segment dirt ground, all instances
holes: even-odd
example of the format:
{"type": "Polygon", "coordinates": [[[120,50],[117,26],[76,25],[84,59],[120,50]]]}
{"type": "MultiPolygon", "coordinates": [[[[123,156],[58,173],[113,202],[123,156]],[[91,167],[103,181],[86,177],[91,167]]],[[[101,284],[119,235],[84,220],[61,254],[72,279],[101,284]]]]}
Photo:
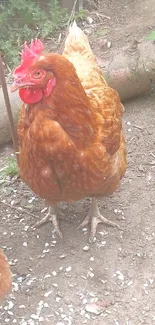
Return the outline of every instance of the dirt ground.
{"type": "MultiPolygon", "coordinates": [[[[86,215],[89,207],[89,199],[78,202],[74,205],[63,204],[64,217],[61,221],[61,229],[64,236],[63,240],[57,238],[50,223],[34,231],[32,227],[36,220],[35,216],[41,217],[46,213],[43,201],[35,196],[27,187],[16,178],[11,179],[0,174],[0,202],[1,222],[0,226],[1,244],[9,260],[13,277],[13,292],[0,308],[0,324],[35,325],[77,325],[81,324],[106,325],[148,325],[155,324],[155,297],[154,293],[155,287],[155,220],[154,216],[155,194],[154,188],[155,180],[155,111],[154,107],[155,95],[148,95],[125,104],[124,125],[126,135],[128,154],[128,166],[126,174],[122,182],[120,190],[111,197],[99,200],[102,214],[107,213],[110,219],[115,220],[124,230],[113,229],[102,225],[98,227],[96,242],[89,246],[88,241],[89,229],[85,228],[81,231],[75,232],[76,227],[86,215]],[[97,315],[91,312],[93,310],[101,314],[97,315]]],[[[99,13],[111,17],[104,19],[105,25],[103,25],[103,17],[101,17],[102,26],[111,27],[107,37],[112,44],[111,51],[131,42],[136,36],[140,39],[146,36],[150,29],[155,26],[155,14],[152,9],[155,0],[128,1],[108,0],[101,3],[99,13]]],[[[12,146],[8,145],[0,149],[0,170],[4,168],[12,151],[12,146]]],[[[96,38],[93,47],[102,57],[102,48],[101,44],[103,37],[96,38]]]]}
{"type": "MultiPolygon", "coordinates": [[[[155,174],[154,136],[155,112],[154,107],[155,97],[154,95],[126,103],[125,108],[124,124],[126,131],[126,136],[128,151],[128,168],[120,190],[110,198],[100,200],[101,211],[104,212],[103,205],[110,218],[118,222],[126,230],[122,231],[102,226],[99,227],[96,242],[89,247],[87,243],[89,230],[85,229],[75,233],[75,229],[88,210],[88,200],[84,200],[73,205],[62,205],[65,215],[60,225],[64,235],[64,241],[57,238],[52,230],[52,225],[48,224],[34,232],[32,226],[36,221],[34,217],[24,212],[25,210],[31,214],[41,216],[40,210],[44,208],[43,201],[35,197],[20,181],[7,179],[1,186],[1,223],[0,227],[1,237],[1,243],[10,262],[13,275],[13,285],[14,291],[1,308],[1,323],[26,325],[49,324],[95,324],[124,325],[153,324],[155,320],[154,306],[155,302],[154,294],[155,278],[154,272],[155,262],[154,246],[155,242],[155,223],[154,214],[155,194],[154,190],[155,174]],[[96,300],[115,303],[103,311],[102,315],[96,316],[85,311],[86,304],[96,300]]],[[[1,154],[1,167],[5,166],[5,161],[10,153],[10,147],[6,147],[1,154]]]]}
{"type": "MultiPolygon", "coordinates": [[[[35,197],[20,181],[7,179],[1,186],[1,223],[0,227],[1,243],[10,262],[13,275],[13,285],[14,291],[1,308],[0,323],[27,325],[47,324],[54,325],[72,324],[77,325],[81,324],[124,325],[155,324],[155,314],[154,310],[155,300],[154,292],[155,288],[155,276],[154,272],[155,262],[155,220],[154,216],[155,194],[154,188],[155,178],[155,112],[154,107],[155,95],[129,102],[125,105],[124,128],[125,126],[128,152],[128,167],[126,175],[122,182],[121,189],[110,198],[100,200],[101,210],[104,214],[104,208],[112,220],[116,220],[124,229],[124,231],[99,225],[96,242],[89,246],[87,242],[89,232],[86,228],[82,231],[74,232],[77,226],[87,213],[89,200],[84,200],[73,205],[62,205],[66,217],[61,222],[61,227],[64,237],[63,241],[56,237],[52,229],[52,225],[48,224],[33,232],[32,226],[36,220],[31,214],[42,216],[45,212],[39,213],[44,207],[43,201],[35,197]],[[103,310],[101,315],[96,316],[85,310],[87,304],[98,300],[102,302],[114,304],[103,310]],[[30,215],[24,213],[25,209],[30,215]]],[[[3,167],[11,149],[7,147],[1,153],[0,163],[3,167]]]]}
{"type": "MultiPolygon", "coordinates": [[[[154,8],[154,0],[88,0],[84,2],[84,9],[88,10],[88,17],[82,21],[77,23],[88,36],[91,46],[99,61],[103,59],[106,60],[112,59],[114,55],[131,46],[134,40],[141,42],[146,39],[146,38],[151,31],[155,29],[155,11],[151,8],[154,8]],[[108,43],[108,49],[105,41],[106,39],[108,43]]],[[[60,39],[60,33],[58,32],[52,40],[47,41],[46,46],[48,50],[62,53],[64,43],[59,44],[58,39],[60,39]]],[[[66,36],[66,32],[64,29],[61,33],[62,41],[66,36]]]]}
{"type": "Polygon", "coordinates": [[[151,31],[155,29],[155,11],[151,9],[154,7],[154,0],[105,0],[107,1],[98,0],[98,11],[93,10],[90,15],[93,19],[93,23],[86,26],[86,31],[91,41],[91,46],[93,47],[94,51],[98,57],[102,58],[106,58],[114,55],[118,52],[120,52],[120,48],[127,47],[131,45],[134,40],[140,42],[146,39],[146,37],[151,31]],[[105,37],[110,43],[111,41],[111,46],[108,52],[104,45],[105,41],[104,43],[105,37]]]}

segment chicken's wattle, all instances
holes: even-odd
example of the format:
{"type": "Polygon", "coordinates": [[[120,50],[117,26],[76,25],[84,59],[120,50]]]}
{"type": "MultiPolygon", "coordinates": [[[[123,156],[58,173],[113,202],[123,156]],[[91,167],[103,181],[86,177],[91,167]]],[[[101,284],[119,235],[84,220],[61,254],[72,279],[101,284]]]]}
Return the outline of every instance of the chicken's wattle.
{"type": "Polygon", "coordinates": [[[37,88],[33,88],[29,87],[25,88],[21,88],[19,91],[19,95],[22,101],[27,104],[34,104],[40,101],[43,97],[43,96],[48,97],[51,93],[56,84],[56,80],[55,77],[51,79],[50,79],[47,84],[45,89],[37,88]]]}
{"type": "Polygon", "coordinates": [[[34,104],[38,102],[42,99],[43,95],[43,94],[42,90],[38,88],[39,89],[25,88],[21,88],[19,91],[19,95],[22,101],[27,104],[34,104]]]}

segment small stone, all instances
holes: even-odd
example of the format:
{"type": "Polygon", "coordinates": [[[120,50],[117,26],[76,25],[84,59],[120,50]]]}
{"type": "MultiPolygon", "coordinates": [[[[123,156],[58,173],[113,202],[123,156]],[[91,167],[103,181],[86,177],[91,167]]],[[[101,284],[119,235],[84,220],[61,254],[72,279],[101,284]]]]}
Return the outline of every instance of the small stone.
{"type": "Polygon", "coordinates": [[[84,252],[85,251],[89,251],[90,249],[91,248],[87,245],[83,247],[84,252]]]}
{"type": "Polygon", "coordinates": [[[39,322],[43,322],[44,321],[44,317],[40,316],[42,317],[39,317],[39,322]]]}
{"type": "Polygon", "coordinates": [[[109,40],[107,43],[108,50],[110,47],[111,49],[112,44],[109,40]]]}
{"type": "Polygon", "coordinates": [[[69,265],[66,269],[66,272],[70,272],[72,269],[71,265],[70,267],[69,265]]]}
{"type": "Polygon", "coordinates": [[[90,303],[86,305],[85,310],[88,312],[92,313],[96,315],[100,315],[103,311],[104,310],[102,306],[100,306],[95,303],[90,303]]]}
{"type": "Polygon", "coordinates": [[[93,21],[92,17],[88,16],[86,19],[86,20],[88,24],[92,24],[93,22],[93,21]]]}
{"type": "Polygon", "coordinates": [[[19,309],[24,309],[25,307],[25,305],[19,305],[19,309]]]}
{"type": "Polygon", "coordinates": [[[83,301],[83,304],[85,304],[87,303],[87,299],[85,299],[87,298],[83,299],[82,303],[83,301]]]}
{"type": "Polygon", "coordinates": [[[56,302],[59,302],[61,299],[61,297],[56,297],[56,302]]]}
{"type": "Polygon", "coordinates": [[[104,310],[105,312],[105,309],[108,309],[106,308],[114,304],[114,301],[103,301],[105,300],[101,301],[95,300],[99,298],[95,298],[94,301],[86,305],[86,309],[85,307],[86,311],[87,311],[96,315],[100,315],[104,310]]]}
{"type": "Polygon", "coordinates": [[[100,280],[103,284],[107,283],[107,280],[100,279],[100,280]]]}
{"type": "Polygon", "coordinates": [[[89,275],[92,279],[94,277],[94,273],[90,272],[89,275]]]}
{"type": "Polygon", "coordinates": [[[53,276],[57,276],[57,272],[55,271],[53,271],[52,274],[53,276]]]}
{"type": "Polygon", "coordinates": [[[87,277],[82,275],[81,274],[81,278],[85,280],[87,279],[87,277]]]}
{"type": "Polygon", "coordinates": [[[35,199],[35,197],[33,197],[27,201],[29,202],[27,203],[32,203],[35,199]]]}
{"type": "Polygon", "coordinates": [[[49,251],[49,249],[45,250],[43,250],[43,254],[50,252],[49,251]]]}
{"type": "Polygon", "coordinates": [[[66,315],[65,314],[61,314],[61,318],[64,319],[66,318],[66,315]]]}
{"type": "Polygon", "coordinates": [[[65,273],[65,276],[68,278],[72,277],[71,276],[71,274],[69,273],[65,273]]]}
{"type": "Polygon", "coordinates": [[[83,228],[82,230],[83,232],[87,232],[87,228],[83,228]]]}
{"type": "Polygon", "coordinates": [[[137,301],[137,298],[133,297],[132,298],[133,301],[137,301]]]}
{"type": "Polygon", "coordinates": [[[13,314],[14,313],[10,311],[6,312],[8,313],[8,315],[12,316],[13,314]]]}
{"type": "Polygon", "coordinates": [[[54,283],[53,282],[52,286],[57,287],[58,287],[58,284],[54,283]]]}
{"type": "Polygon", "coordinates": [[[18,283],[13,282],[12,285],[13,283],[13,291],[18,291],[19,289],[18,283]]]}
{"type": "Polygon", "coordinates": [[[4,310],[9,310],[13,308],[14,304],[12,301],[8,301],[8,306],[6,306],[5,305],[4,310]]]}
{"type": "Polygon", "coordinates": [[[87,36],[91,35],[92,31],[92,29],[90,28],[86,28],[84,31],[86,35],[89,35],[87,36]]]}
{"type": "Polygon", "coordinates": [[[42,209],[41,212],[42,213],[46,211],[47,211],[47,207],[46,207],[42,209]]]}
{"type": "Polygon", "coordinates": [[[116,273],[118,277],[119,280],[124,281],[124,276],[120,271],[116,271],[116,273]]]}
{"type": "Polygon", "coordinates": [[[151,307],[148,306],[144,307],[144,311],[147,312],[151,311],[150,310],[150,308],[151,307]]]}
{"type": "Polygon", "coordinates": [[[59,256],[60,259],[64,259],[66,256],[66,254],[63,254],[59,256]]]}
{"type": "Polygon", "coordinates": [[[39,317],[35,314],[33,314],[32,313],[31,318],[37,320],[38,318],[39,317]]]}
{"type": "Polygon", "coordinates": [[[44,296],[45,297],[49,297],[47,296],[51,295],[52,291],[49,291],[45,293],[44,296]]]}
{"type": "Polygon", "coordinates": [[[144,172],[144,168],[141,164],[140,166],[139,164],[138,169],[140,172],[144,172]]]}
{"type": "Polygon", "coordinates": [[[57,296],[61,298],[63,297],[63,295],[61,291],[59,289],[57,292],[57,296]]]}
{"type": "Polygon", "coordinates": [[[90,315],[86,313],[85,316],[87,319],[90,319],[90,315]]]}
{"type": "Polygon", "coordinates": [[[51,274],[46,274],[44,278],[47,279],[45,278],[50,278],[51,276],[51,274]]]}

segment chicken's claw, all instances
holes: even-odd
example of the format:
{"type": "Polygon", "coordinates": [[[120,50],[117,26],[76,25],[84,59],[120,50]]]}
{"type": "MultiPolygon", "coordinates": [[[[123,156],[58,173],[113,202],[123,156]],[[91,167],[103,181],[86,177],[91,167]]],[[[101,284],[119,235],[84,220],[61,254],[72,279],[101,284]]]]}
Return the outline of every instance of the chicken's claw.
{"type": "Polygon", "coordinates": [[[34,229],[38,228],[44,224],[50,221],[51,222],[53,223],[54,228],[56,232],[59,236],[60,238],[64,238],[63,237],[62,233],[59,227],[59,222],[57,216],[57,209],[53,207],[49,207],[49,211],[48,212],[45,216],[44,218],[43,218],[39,221],[33,226],[34,229]]]}
{"type": "Polygon", "coordinates": [[[103,223],[109,226],[116,227],[121,230],[123,230],[119,225],[114,222],[107,219],[100,213],[96,200],[93,197],[90,209],[87,216],[86,217],[83,221],[77,228],[76,230],[78,230],[82,228],[88,224],[89,223],[91,223],[91,229],[89,239],[89,243],[95,242],[94,241],[94,239],[96,234],[97,226],[99,223],[103,223]]]}

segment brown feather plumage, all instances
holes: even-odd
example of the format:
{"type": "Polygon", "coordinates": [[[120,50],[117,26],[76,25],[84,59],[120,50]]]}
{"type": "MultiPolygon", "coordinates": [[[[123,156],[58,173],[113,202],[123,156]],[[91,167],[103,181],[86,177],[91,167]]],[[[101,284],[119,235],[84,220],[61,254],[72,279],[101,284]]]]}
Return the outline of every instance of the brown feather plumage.
{"type": "Polygon", "coordinates": [[[44,67],[47,71],[49,66],[56,78],[56,85],[52,93],[49,97],[43,99],[38,103],[28,106],[24,104],[20,114],[18,126],[18,133],[20,145],[19,163],[20,173],[21,177],[35,193],[46,200],[48,204],[57,203],[61,201],[69,201],[78,200],[84,197],[105,196],[113,193],[118,187],[126,169],[126,154],[124,137],[122,131],[122,119],[123,107],[116,91],[110,88],[104,79],[101,71],[91,50],[87,39],[81,31],[75,38],[71,31],[68,37],[63,55],[53,54],[44,54],[41,59],[35,62],[35,67],[44,67]]]}
{"type": "Polygon", "coordinates": [[[7,260],[2,250],[0,248],[0,301],[4,299],[5,296],[9,293],[10,293],[12,287],[11,274],[9,267],[8,261],[7,260]]]}

